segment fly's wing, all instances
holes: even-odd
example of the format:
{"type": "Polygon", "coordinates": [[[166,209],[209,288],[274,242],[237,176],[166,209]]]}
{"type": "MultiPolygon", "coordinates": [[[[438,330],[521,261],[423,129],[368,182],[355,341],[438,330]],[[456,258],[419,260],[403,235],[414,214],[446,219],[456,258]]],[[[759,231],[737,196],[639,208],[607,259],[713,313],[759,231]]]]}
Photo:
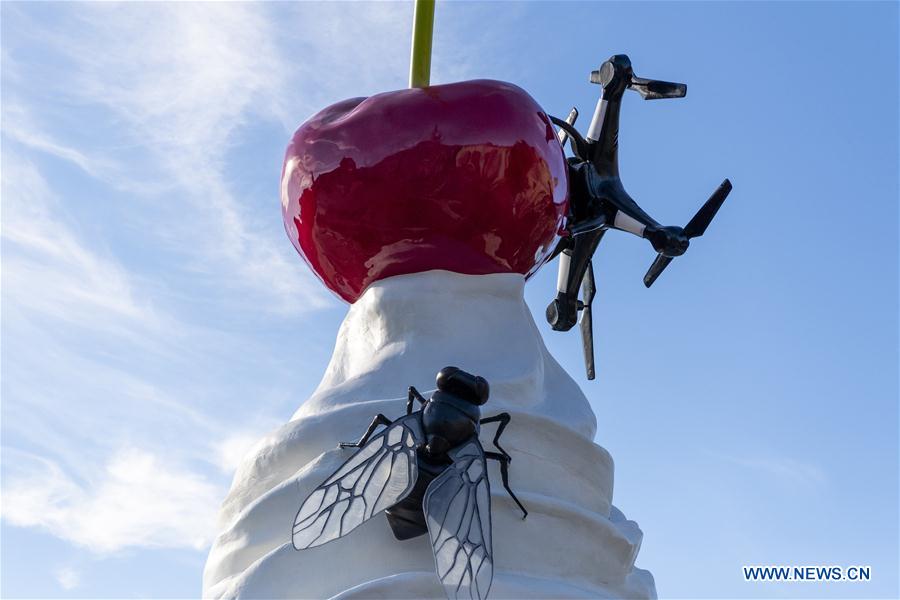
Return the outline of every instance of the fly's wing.
{"type": "Polygon", "coordinates": [[[379,512],[396,504],[411,492],[417,479],[416,447],[424,438],[418,412],[397,420],[373,437],[322,484],[316,488],[302,504],[295,519],[292,537],[294,547],[299,550],[321,545],[345,535],[379,512]]]}
{"type": "Polygon", "coordinates": [[[482,600],[487,597],[493,576],[490,488],[484,452],[477,438],[474,438],[448,453],[453,461],[429,486],[424,497],[424,510],[435,559],[437,573],[450,600],[462,598],[473,600],[482,600]]]}

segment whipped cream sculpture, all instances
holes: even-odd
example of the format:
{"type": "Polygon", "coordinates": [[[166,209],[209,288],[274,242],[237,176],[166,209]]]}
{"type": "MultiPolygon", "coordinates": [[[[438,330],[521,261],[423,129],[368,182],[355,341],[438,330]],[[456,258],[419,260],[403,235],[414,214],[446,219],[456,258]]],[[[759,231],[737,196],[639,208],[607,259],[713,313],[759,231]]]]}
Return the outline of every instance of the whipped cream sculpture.
{"type": "Polygon", "coordinates": [[[449,598],[469,598],[479,600],[486,598],[492,582],[493,570],[490,486],[486,459],[499,461],[504,487],[527,518],[527,512],[510,488],[508,468],[511,458],[499,444],[499,439],[511,419],[507,412],[482,419],[480,407],[489,399],[489,384],[484,378],[467,373],[456,367],[447,367],[438,372],[436,379],[437,390],[427,401],[413,386],[409,388],[405,416],[393,421],[379,413],[357,443],[340,443],[341,448],[355,447],[360,449],[304,501],[295,520],[292,538],[294,547],[300,550],[319,546],[346,535],[383,509],[394,535],[400,541],[429,533],[437,573],[449,598]],[[499,452],[485,452],[478,438],[481,425],[499,422],[492,444],[499,452]],[[383,431],[373,436],[378,426],[387,426],[383,431]],[[423,406],[413,413],[415,400],[423,406]]]}
{"type": "MultiPolygon", "coordinates": [[[[643,533],[612,504],[613,462],[606,450],[594,443],[597,420],[581,389],[548,352],[523,297],[525,281],[550,260],[559,256],[558,294],[545,313],[553,330],[568,331],[581,319],[588,379],[595,377],[590,307],[595,292],[591,258],[606,230],[620,229],[647,239],[658,254],[644,280],[648,288],[668,264],[704,232],[731,189],[727,180],[684,228],[659,225],[625,193],[617,171],[619,101],[627,88],[648,99],[684,96],[684,85],[637,78],[624,54],[611,57],[591,77],[604,88],[586,137],[573,128],[577,110],[565,120],[550,117],[522,88],[502,81],[480,80],[428,86],[428,61],[416,63],[419,32],[415,29],[410,89],[345,100],[322,110],[299,127],[287,148],[281,182],[282,214],[288,238],[322,283],[350,306],[322,381],[287,424],[260,441],[240,465],[219,516],[220,529],[204,569],[203,596],[221,598],[486,598],[656,598],[651,573],[634,567],[643,533]],[[499,422],[493,441],[499,452],[484,451],[481,424],[499,422]],[[414,389],[430,390],[435,366],[452,364],[466,370],[444,369],[428,401],[414,389]],[[334,441],[353,437],[370,423],[355,452],[334,441]],[[488,397],[488,380],[495,417],[481,419],[480,407],[488,397]],[[511,418],[515,420],[500,446],[495,443],[511,418]],[[396,394],[400,384],[414,386],[406,396],[396,394]],[[567,158],[562,145],[570,140],[574,156],[567,158]],[[489,487],[499,476],[506,492],[489,487]]],[[[416,0],[416,28],[420,25],[420,8],[434,2],[416,0]]]]}
{"type": "MultiPolygon", "coordinates": [[[[488,597],[492,600],[539,598],[655,598],[653,575],[637,567],[643,534],[613,503],[614,461],[608,452],[597,442],[598,419],[578,384],[549,353],[524,297],[526,278],[517,272],[470,275],[437,269],[378,279],[350,307],[337,335],[332,358],[311,396],[297,399],[298,408],[289,421],[260,440],[241,462],[219,514],[217,535],[204,569],[204,598],[338,598],[445,599],[447,595],[437,574],[430,536],[423,535],[398,542],[386,515],[378,513],[344,537],[298,552],[292,544],[292,530],[301,504],[357,451],[339,447],[338,441],[357,440],[378,412],[393,419],[406,414],[408,384],[418,388],[427,399],[435,392],[435,367],[455,364],[490,381],[490,399],[481,409],[486,417],[505,412],[512,418],[499,443],[512,458],[508,483],[528,512],[527,519],[501,483],[500,463],[486,461],[490,483],[493,580],[488,597]]],[[[490,451],[497,425],[484,425],[478,439],[490,451]]],[[[296,358],[302,369],[305,339],[298,338],[296,358]]]]}

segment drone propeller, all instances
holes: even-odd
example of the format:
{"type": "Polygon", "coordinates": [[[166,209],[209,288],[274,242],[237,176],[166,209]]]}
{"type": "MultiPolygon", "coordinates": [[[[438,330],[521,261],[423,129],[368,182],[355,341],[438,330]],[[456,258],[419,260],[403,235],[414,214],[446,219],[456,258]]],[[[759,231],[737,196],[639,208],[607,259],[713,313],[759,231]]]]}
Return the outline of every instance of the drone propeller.
{"type": "Polygon", "coordinates": [[[649,288],[673,259],[672,257],[669,257],[659,253],[645,275],[643,280],[646,287],[649,288]]]}
{"type": "Polygon", "coordinates": [[[646,100],[676,98],[681,98],[686,96],[687,88],[686,84],[666,82],[665,81],[653,80],[632,76],[628,88],[637,92],[646,100]]]}
{"type": "MultiPolygon", "coordinates": [[[[732,184],[726,178],[717,189],[683,229],[685,236],[689,239],[702,236],[729,194],[732,189],[732,184]]],[[[674,258],[660,253],[651,265],[644,277],[644,283],[647,288],[651,286],[672,260],[674,258]]]]}
{"type": "Polygon", "coordinates": [[[722,205],[732,189],[732,185],[729,179],[725,179],[722,183],[684,228],[684,233],[689,238],[699,237],[704,234],[708,226],[722,205]]]}
{"type": "Polygon", "coordinates": [[[583,298],[581,310],[582,310],[580,325],[583,347],[585,366],[588,381],[595,379],[595,366],[593,340],[592,317],[592,311],[591,306],[596,292],[592,265],[592,261],[589,261],[582,283],[582,294],[583,298]]]}
{"type": "MultiPolygon", "coordinates": [[[[568,125],[573,126],[579,114],[579,113],[576,107],[573,107],[568,115],[565,120],[568,125]]],[[[564,147],[567,140],[569,136],[565,129],[561,129],[557,134],[560,145],[564,147]]]]}

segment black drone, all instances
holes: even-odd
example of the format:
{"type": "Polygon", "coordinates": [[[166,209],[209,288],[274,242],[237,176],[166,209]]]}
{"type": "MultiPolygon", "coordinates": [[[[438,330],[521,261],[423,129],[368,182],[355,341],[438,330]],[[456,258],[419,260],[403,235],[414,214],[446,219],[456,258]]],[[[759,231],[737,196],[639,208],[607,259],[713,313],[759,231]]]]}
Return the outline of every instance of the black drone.
{"type": "Polygon", "coordinates": [[[427,400],[413,387],[409,388],[405,416],[393,421],[379,413],[357,443],[340,443],[341,448],[354,447],[360,449],[303,501],[294,522],[292,538],[294,547],[299,550],[320,546],[345,535],[383,510],[396,538],[405,540],[429,533],[437,573],[449,598],[485,599],[490,589],[493,573],[490,486],[485,459],[493,459],[499,462],[504,487],[526,517],[527,512],[509,487],[508,468],[511,458],[497,442],[511,418],[507,412],[482,419],[480,407],[489,399],[488,381],[454,367],[445,367],[436,376],[437,391],[427,400]],[[500,422],[492,442],[499,452],[485,452],[479,441],[480,425],[500,422]],[[413,413],[414,400],[423,407],[413,413]],[[378,425],[387,427],[373,436],[378,425]]]}
{"type": "Polygon", "coordinates": [[[560,127],[559,138],[563,145],[568,138],[574,156],[568,159],[570,206],[566,233],[550,257],[559,256],[558,295],[546,309],[547,320],[555,331],[569,331],[578,321],[578,313],[582,312],[581,327],[587,378],[595,379],[591,305],[595,292],[592,258],[606,230],[612,228],[629,232],[649,240],[658,255],[644,277],[644,284],[649,288],[672,260],[686,251],[692,238],[702,236],[733,187],[728,179],[723,182],[685,227],[662,226],[641,209],[625,190],[619,176],[618,159],[619,116],[622,96],[626,90],[636,91],[646,100],[685,97],[687,85],[639,78],[634,75],[629,58],[625,55],[615,55],[601,65],[600,69],[591,73],[590,82],[602,85],[602,93],[586,136],[582,136],[573,126],[579,112],[573,108],[565,121],[551,116],[553,123],[560,127]],[[579,286],[582,292],[582,300],[578,298],[579,286]]]}

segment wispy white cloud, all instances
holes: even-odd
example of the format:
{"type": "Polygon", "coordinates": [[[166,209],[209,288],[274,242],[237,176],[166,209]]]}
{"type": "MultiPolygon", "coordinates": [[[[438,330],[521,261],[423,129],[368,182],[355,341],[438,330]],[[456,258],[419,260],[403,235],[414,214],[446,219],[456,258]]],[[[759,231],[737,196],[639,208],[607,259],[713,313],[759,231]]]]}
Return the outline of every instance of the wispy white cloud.
{"type": "MultiPolygon", "coordinates": [[[[326,305],[327,295],[296,259],[279,229],[262,231],[250,209],[256,201],[235,191],[228,156],[237,144],[236,136],[252,119],[277,122],[284,113],[290,62],[275,46],[276,32],[262,7],[247,5],[129,5],[95,4],[60,9],[70,18],[61,26],[35,27],[39,41],[59,56],[66,67],[15,82],[4,107],[4,134],[11,139],[67,161],[116,188],[141,192],[144,201],[178,206],[167,212],[169,223],[154,222],[150,227],[192,259],[191,268],[216,275],[221,286],[252,293],[248,300],[265,309],[294,314],[326,305]],[[59,104],[73,107],[59,115],[59,104]],[[85,110],[92,111],[90,121],[82,118],[85,110]],[[56,100],[46,108],[47,96],[56,100]]],[[[277,171],[270,186],[272,214],[277,214],[277,171]]],[[[17,72],[18,55],[6,52],[3,66],[17,72]]]]}
{"type": "Polygon", "coordinates": [[[61,588],[68,591],[77,588],[81,582],[81,575],[74,567],[61,567],[54,573],[55,577],[61,588]]]}
{"type": "Polygon", "coordinates": [[[114,454],[97,480],[79,484],[69,476],[55,462],[32,455],[20,454],[14,464],[22,473],[4,483],[3,516],[12,525],[40,527],[63,539],[101,554],[131,547],[190,547],[201,549],[209,543],[214,530],[215,514],[209,510],[219,502],[224,489],[177,464],[168,463],[155,454],[135,449],[124,449],[114,454]]]}
{"type": "MultiPolygon", "coordinates": [[[[281,152],[293,127],[326,104],[346,97],[403,87],[407,75],[409,3],[360,3],[351,11],[326,3],[302,3],[275,7],[264,4],[205,3],[199,4],[129,4],[99,3],[61,6],[53,19],[42,19],[21,8],[9,9],[7,19],[19,19],[30,40],[52,58],[36,62],[37,53],[4,51],[4,136],[29,148],[71,162],[86,173],[131,196],[120,201],[153,203],[160,208],[146,228],[190,259],[182,268],[198,272],[254,309],[296,315],[334,303],[297,257],[272,219],[260,219],[256,209],[262,204],[278,219],[278,164],[273,160],[269,186],[237,189],[240,165],[234,158],[247,128],[264,123],[277,124],[283,130],[271,143],[281,152]]],[[[454,45],[451,32],[445,39],[445,79],[465,77],[477,61],[477,44],[454,45]]]]}
{"type": "Polygon", "coordinates": [[[43,152],[67,161],[77,166],[90,176],[111,181],[118,179],[114,171],[116,162],[98,157],[89,156],[82,151],[70,146],[65,146],[34,123],[28,109],[21,105],[7,100],[3,107],[3,123],[2,131],[3,135],[31,149],[43,152]]]}
{"type": "Polygon", "coordinates": [[[809,485],[816,486],[825,484],[827,480],[825,472],[820,466],[789,457],[765,455],[745,457],[728,456],[717,454],[720,458],[756,473],[761,476],[775,479],[783,483],[794,485],[809,485]]]}
{"type": "MultiPolygon", "coordinates": [[[[410,3],[358,3],[351,10],[331,3],[263,4],[84,3],[44,6],[4,5],[2,136],[3,519],[16,526],[35,527],[102,554],[130,547],[202,547],[210,538],[213,520],[233,469],[261,434],[281,419],[273,406],[290,393],[299,369],[267,346],[265,336],[217,322],[207,314],[238,322],[249,311],[264,328],[280,329],[334,302],[295,255],[281,230],[278,191],[280,153],[293,129],[316,110],[339,99],[404,87],[408,62],[410,3]],[[251,182],[245,169],[259,153],[273,152],[272,168],[251,182]],[[123,225],[141,234],[138,245],[116,243],[123,225]]],[[[79,584],[76,570],[55,573],[61,586],[79,584]]],[[[464,60],[454,62],[454,74],[465,72],[464,60]]]]}
{"type": "Polygon", "coordinates": [[[60,200],[34,165],[7,150],[3,157],[2,182],[3,210],[2,239],[4,243],[3,270],[4,298],[12,309],[20,308],[39,315],[75,324],[89,324],[94,327],[107,327],[120,318],[150,329],[159,323],[152,305],[145,300],[138,299],[128,273],[114,259],[103,257],[88,249],[65,220],[60,200]]]}
{"type": "Polygon", "coordinates": [[[212,446],[213,458],[218,468],[224,473],[230,475],[234,473],[242,461],[261,440],[263,435],[275,428],[276,423],[272,422],[269,426],[261,426],[257,428],[232,432],[222,439],[214,442],[212,446]]]}
{"type": "MultiPolygon", "coordinates": [[[[42,528],[72,543],[102,553],[129,547],[152,546],[202,548],[210,539],[212,523],[228,479],[198,466],[206,464],[229,474],[250,440],[262,434],[267,425],[231,428],[221,416],[209,413],[191,392],[211,395],[200,386],[186,388],[176,367],[182,362],[200,368],[219,348],[239,343],[220,333],[207,331],[154,305],[151,286],[112,256],[92,248],[81,236],[58,195],[32,162],[5,150],[2,177],[3,213],[3,409],[5,442],[11,436],[35,451],[26,453],[3,445],[3,518],[12,525],[42,528]],[[141,365],[160,365],[166,374],[161,380],[142,371],[141,365]],[[138,441],[142,450],[119,450],[138,441]],[[162,458],[162,452],[174,449],[176,458],[162,458]]],[[[78,581],[65,571],[58,581],[73,585],[78,581]]]]}

